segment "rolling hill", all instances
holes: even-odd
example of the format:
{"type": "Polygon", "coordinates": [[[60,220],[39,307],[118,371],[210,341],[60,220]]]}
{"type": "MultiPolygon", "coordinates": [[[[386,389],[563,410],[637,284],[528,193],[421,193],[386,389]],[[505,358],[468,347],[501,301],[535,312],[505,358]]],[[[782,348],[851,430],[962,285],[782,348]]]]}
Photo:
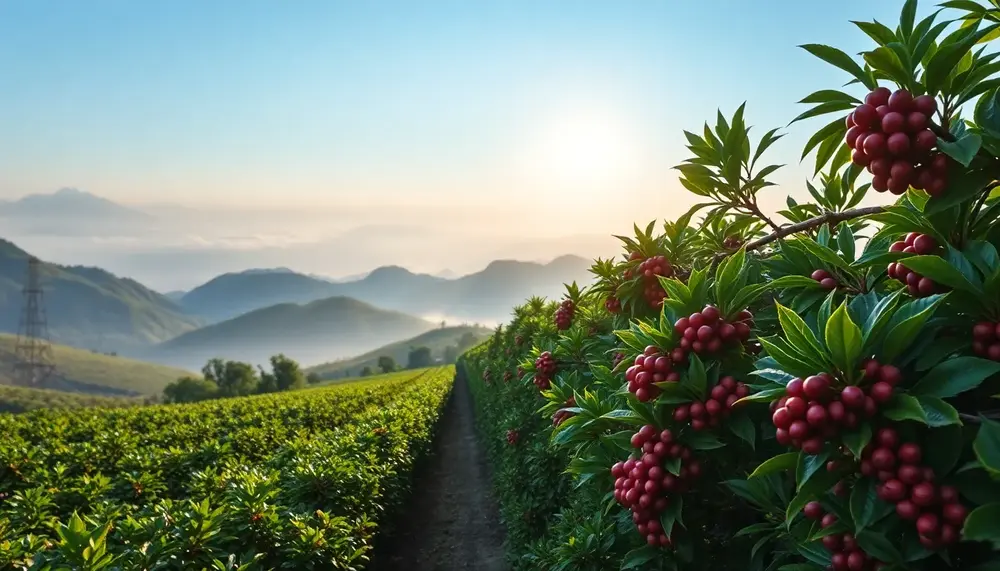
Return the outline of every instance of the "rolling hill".
{"type": "Polygon", "coordinates": [[[304,364],[322,362],[344,355],[357,354],[399,339],[409,337],[432,329],[435,324],[400,312],[381,309],[351,298],[336,296],[303,304],[285,303],[274,305],[187,333],[157,346],[147,355],[150,360],[200,369],[209,358],[219,357],[264,365],[273,354],[281,353],[304,364]]]}
{"type": "MultiPolygon", "coordinates": [[[[106,355],[60,345],[53,345],[53,356],[60,378],[52,379],[41,388],[108,396],[123,395],[158,395],[166,385],[180,377],[192,373],[184,370],[126,358],[106,355]]],[[[12,384],[16,336],[0,333],[0,384],[12,384]]]]}
{"type": "MultiPolygon", "coordinates": [[[[121,278],[99,268],[76,266],[62,266],[42,262],[40,269],[44,289],[49,331],[53,342],[84,348],[133,354],[135,349],[161,342],[198,327],[204,321],[185,313],[177,303],[131,279],[121,278]]],[[[22,305],[22,285],[26,276],[29,254],[10,242],[0,239],[0,332],[17,333],[22,305]]]]}
{"type": "Polygon", "coordinates": [[[559,296],[564,290],[563,284],[573,281],[588,283],[593,278],[589,272],[590,262],[578,256],[563,256],[546,264],[508,260],[495,261],[479,272],[453,279],[411,272],[400,266],[380,267],[360,279],[335,283],[296,273],[248,272],[224,274],[190,291],[180,299],[181,306],[190,313],[214,320],[225,319],[278,303],[303,303],[333,296],[346,296],[381,307],[418,315],[447,316],[454,319],[489,322],[507,320],[511,307],[534,295],[559,296]]]}
{"type": "Polygon", "coordinates": [[[492,334],[493,330],[488,328],[472,326],[455,326],[435,329],[406,340],[393,343],[352,358],[322,364],[307,369],[305,373],[315,373],[326,379],[358,376],[364,367],[369,366],[376,370],[378,358],[382,356],[390,356],[399,364],[405,366],[410,348],[425,346],[431,349],[433,358],[443,358],[446,347],[457,345],[465,336],[471,347],[492,334]]]}

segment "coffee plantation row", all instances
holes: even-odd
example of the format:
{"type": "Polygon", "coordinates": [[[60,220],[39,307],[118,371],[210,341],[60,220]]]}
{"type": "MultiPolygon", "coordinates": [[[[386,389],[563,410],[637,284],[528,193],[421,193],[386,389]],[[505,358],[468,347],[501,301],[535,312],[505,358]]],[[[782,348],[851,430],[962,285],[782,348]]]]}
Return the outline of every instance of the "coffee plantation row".
{"type": "Polygon", "coordinates": [[[678,167],[681,183],[700,202],[678,219],[622,235],[623,256],[594,262],[595,283],[581,290],[573,283],[557,303],[532,298],[486,343],[465,354],[458,367],[472,384],[479,432],[491,459],[513,567],[526,570],[745,569],[753,571],[1000,570],[1000,168],[1000,2],[954,0],[918,22],[916,1],[906,1],[895,28],[876,22],[854,22],[872,44],[859,58],[827,45],[800,46],[845,73],[843,84],[806,95],[800,103],[809,107],[792,122],[828,116],[801,152],[816,174],[807,185],[810,202],[787,200],[787,208],[768,216],[758,204],[778,166],[765,161],[768,149],[781,135],[776,128],[751,138],[742,107],[685,136],[691,157],[678,167]],[[869,192],[883,193],[882,206],[859,206],[869,192]]]}
{"type": "Polygon", "coordinates": [[[428,451],[435,426],[453,385],[454,367],[393,373],[356,382],[319,388],[182,405],[35,411],[0,418],[0,569],[67,569],[88,570],[159,569],[361,569],[368,559],[375,529],[386,525],[409,491],[413,462],[428,451]]]}

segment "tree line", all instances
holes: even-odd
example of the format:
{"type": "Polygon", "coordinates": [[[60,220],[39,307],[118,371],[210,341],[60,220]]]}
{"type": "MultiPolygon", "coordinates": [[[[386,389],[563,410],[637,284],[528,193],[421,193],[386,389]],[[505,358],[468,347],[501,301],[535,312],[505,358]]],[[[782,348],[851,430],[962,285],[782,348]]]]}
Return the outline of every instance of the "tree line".
{"type": "Polygon", "coordinates": [[[201,376],[184,376],[166,386],[164,390],[165,401],[171,403],[185,403],[220,398],[279,392],[298,389],[320,382],[320,377],[314,373],[306,375],[296,361],[287,357],[283,353],[270,357],[270,372],[259,366],[255,367],[247,363],[216,358],[209,360],[202,369],[201,376]]]}

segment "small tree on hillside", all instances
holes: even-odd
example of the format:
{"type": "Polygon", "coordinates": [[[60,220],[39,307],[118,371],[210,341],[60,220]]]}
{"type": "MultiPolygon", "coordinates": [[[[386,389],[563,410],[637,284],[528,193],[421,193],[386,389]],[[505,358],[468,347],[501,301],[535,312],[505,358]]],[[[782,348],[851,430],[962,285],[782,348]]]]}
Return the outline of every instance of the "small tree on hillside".
{"type": "Polygon", "coordinates": [[[213,383],[219,388],[219,396],[244,396],[258,392],[260,381],[254,369],[250,364],[234,361],[226,361],[222,359],[216,358],[210,360],[202,370],[205,380],[213,383]]]}
{"type": "Polygon", "coordinates": [[[395,360],[390,356],[380,356],[377,361],[377,365],[382,373],[388,373],[394,371],[397,367],[395,360]]]}
{"type": "Polygon", "coordinates": [[[423,346],[422,347],[412,348],[411,349],[408,355],[408,363],[407,367],[411,369],[428,367],[432,365],[433,361],[431,351],[429,347],[423,346]]]}
{"type": "Polygon", "coordinates": [[[444,353],[444,363],[455,363],[460,353],[459,347],[454,345],[450,345],[445,348],[444,353]]]}
{"type": "Polygon", "coordinates": [[[365,377],[373,375],[373,370],[371,366],[366,366],[361,370],[360,375],[361,377],[365,377]]]}
{"type": "Polygon", "coordinates": [[[190,376],[185,376],[167,385],[164,389],[164,397],[166,402],[175,403],[187,403],[200,401],[214,398],[219,395],[219,390],[217,385],[213,382],[209,380],[190,376]]]}
{"type": "Polygon", "coordinates": [[[322,381],[322,377],[318,373],[314,372],[311,372],[306,376],[306,380],[308,384],[312,385],[320,383],[322,381]]]}
{"type": "Polygon", "coordinates": [[[278,391],[291,390],[301,388],[306,385],[306,378],[298,363],[282,354],[274,355],[270,360],[273,374],[278,391]]]}

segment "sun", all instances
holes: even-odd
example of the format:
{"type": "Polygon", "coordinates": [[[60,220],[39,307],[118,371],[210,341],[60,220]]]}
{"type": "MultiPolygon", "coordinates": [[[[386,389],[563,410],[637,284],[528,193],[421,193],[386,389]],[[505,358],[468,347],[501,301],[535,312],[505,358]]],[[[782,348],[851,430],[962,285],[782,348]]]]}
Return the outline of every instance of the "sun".
{"type": "Polygon", "coordinates": [[[577,111],[564,113],[545,124],[534,144],[531,151],[534,175],[548,188],[579,192],[600,192],[625,182],[635,171],[636,156],[634,138],[628,131],[620,118],[609,112],[587,111],[577,111]]]}

